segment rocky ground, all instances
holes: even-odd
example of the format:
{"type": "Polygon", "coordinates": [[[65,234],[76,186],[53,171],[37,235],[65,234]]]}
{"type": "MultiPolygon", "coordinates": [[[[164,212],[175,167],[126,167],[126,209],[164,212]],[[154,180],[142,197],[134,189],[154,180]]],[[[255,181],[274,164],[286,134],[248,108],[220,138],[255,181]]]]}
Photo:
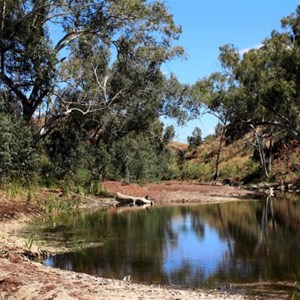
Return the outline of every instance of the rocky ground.
{"type": "MultiPolygon", "coordinates": [[[[95,277],[90,275],[55,269],[44,266],[40,263],[32,261],[34,257],[46,255],[57,251],[46,247],[41,250],[34,245],[29,245],[29,241],[20,237],[20,232],[33,217],[43,214],[37,204],[22,201],[22,199],[8,201],[4,194],[0,198],[0,300],[6,299],[129,299],[263,299],[268,295],[270,299],[286,299],[287,295],[283,292],[279,293],[266,293],[256,285],[254,293],[245,295],[244,289],[240,287],[234,287],[229,291],[175,289],[167,286],[147,285],[137,284],[130,281],[122,281],[95,277]]],[[[147,195],[158,205],[180,205],[242,200],[244,198],[254,197],[253,192],[229,186],[215,185],[202,185],[195,183],[174,182],[155,184],[148,184],[143,186],[132,184],[128,185],[117,182],[104,182],[103,186],[112,197],[93,199],[86,197],[80,202],[84,207],[97,206],[115,206],[113,195],[117,192],[134,196],[143,196],[147,195]]],[[[54,194],[60,191],[53,191],[54,194]]]]}

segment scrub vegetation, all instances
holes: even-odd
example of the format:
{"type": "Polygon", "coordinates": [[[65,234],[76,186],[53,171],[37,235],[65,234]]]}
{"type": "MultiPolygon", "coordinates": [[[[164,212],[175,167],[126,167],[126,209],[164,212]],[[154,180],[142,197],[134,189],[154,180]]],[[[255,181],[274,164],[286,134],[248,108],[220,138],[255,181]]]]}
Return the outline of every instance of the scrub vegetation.
{"type": "Polygon", "coordinates": [[[242,183],[260,180],[290,182],[297,180],[300,170],[298,147],[300,139],[299,113],[300,77],[300,6],[292,15],[282,18],[282,31],[274,31],[263,42],[262,46],[241,55],[232,44],[220,46],[219,61],[223,69],[190,85],[180,83],[174,74],[164,75],[160,65],[173,59],[185,57],[185,50],[176,43],[183,30],[173,20],[164,3],[135,0],[113,1],[26,0],[22,1],[1,1],[0,8],[0,182],[4,188],[11,184],[43,186],[49,188],[60,186],[66,190],[95,192],[93,184],[104,179],[122,180],[126,182],[143,182],[173,179],[194,179],[200,181],[219,180],[242,183]],[[176,131],[173,126],[164,126],[162,116],[174,118],[181,124],[193,118],[200,118],[203,113],[213,114],[220,120],[214,135],[202,139],[200,128],[196,127],[191,136],[187,138],[188,147],[175,151],[171,143],[176,131]],[[50,33],[59,28],[57,37],[50,33]]]}

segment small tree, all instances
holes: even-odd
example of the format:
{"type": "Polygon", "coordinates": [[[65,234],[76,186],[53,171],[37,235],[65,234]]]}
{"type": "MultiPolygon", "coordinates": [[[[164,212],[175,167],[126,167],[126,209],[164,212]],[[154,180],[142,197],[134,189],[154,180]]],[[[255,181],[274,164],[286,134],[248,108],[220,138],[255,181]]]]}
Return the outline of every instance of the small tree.
{"type": "Polygon", "coordinates": [[[165,131],[163,136],[163,140],[165,144],[167,144],[172,141],[175,135],[175,130],[173,125],[172,125],[165,127],[165,131]]]}
{"type": "Polygon", "coordinates": [[[118,141],[113,144],[111,149],[112,157],[112,166],[115,179],[119,179],[122,178],[129,182],[134,181],[153,180],[157,178],[158,172],[157,157],[153,146],[147,138],[146,136],[140,135],[136,135],[132,133],[127,135],[123,137],[118,141]]]}
{"type": "Polygon", "coordinates": [[[187,137],[187,139],[189,146],[189,150],[195,149],[196,148],[202,144],[202,132],[200,128],[199,127],[195,127],[192,133],[192,136],[187,137]]]}
{"type": "Polygon", "coordinates": [[[179,150],[177,154],[177,161],[176,161],[180,174],[180,179],[185,179],[186,175],[186,150],[179,150]]]}
{"type": "Polygon", "coordinates": [[[214,130],[215,132],[215,134],[216,136],[220,136],[222,134],[224,127],[224,125],[220,122],[218,122],[214,130]]]}

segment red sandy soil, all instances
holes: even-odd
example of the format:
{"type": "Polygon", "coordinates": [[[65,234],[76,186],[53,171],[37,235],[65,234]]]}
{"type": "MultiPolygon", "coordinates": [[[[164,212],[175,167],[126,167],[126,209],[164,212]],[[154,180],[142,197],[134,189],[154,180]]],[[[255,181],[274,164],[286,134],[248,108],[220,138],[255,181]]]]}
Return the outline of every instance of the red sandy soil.
{"type": "Polygon", "coordinates": [[[251,191],[231,186],[216,184],[202,184],[195,182],[168,181],[157,184],[151,183],[143,185],[133,184],[125,184],[120,182],[110,181],[104,181],[102,184],[111,195],[115,195],[118,192],[128,195],[143,197],[147,195],[156,204],[162,205],[195,204],[218,202],[242,200],[242,199],[255,197],[255,194],[251,191]]]}

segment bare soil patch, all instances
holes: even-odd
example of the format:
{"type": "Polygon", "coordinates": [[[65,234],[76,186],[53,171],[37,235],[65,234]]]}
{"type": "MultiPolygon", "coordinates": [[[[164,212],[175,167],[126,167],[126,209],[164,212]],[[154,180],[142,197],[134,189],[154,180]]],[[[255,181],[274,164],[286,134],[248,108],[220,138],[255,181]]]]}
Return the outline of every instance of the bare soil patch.
{"type": "MultiPolygon", "coordinates": [[[[0,300],[5,299],[135,299],[254,299],[264,299],[258,293],[252,297],[243,295],[242,290],[222,291],[196,289],[192,290],[184,289],[176,289],[164,286],[136,284],[132,282],[101,278],[85,274],[50,268],[28,258],[53,252],[53,249],[47,248],[40,249],[34,246],[29,248],[26,241],[19,234],[21,229],[34,217],[42,213],[38,205],[21,200],[9,201],[0,195],[0,300]]],[[[203,185],[190,182],[166,182],[159,184],[150,184],[142,185],[132,184],[126,185],[119,182],[107,181],[103,183],[109,194],[113,195],[117,192],[134,196],[148,196],[155,201],[155,205],[194,204],[213,202],[241,200],[255,195],[252,192],[234,187],[214,185],[203,185]]],[[[115,202],[111,196],[106,198],[83,199],[82,203],[83,207],[96,206],[114,206],[115,202]]],[[[271,299],[276,299],[273,294],[271,299]]],[[[282,299],[282,295],[278,299],[282,299]]]]}
{"type": "Polygon", "coordinates": [[[143,197],[147,194],[150,199],[154,201],[156,205],[189,204],[195,204],[220,202],[231,201],[235,201],[257,197],[257,195],[252,191],[232,186],[216,184],[202,184],[195,182],[187,182],[171,181],[163,182],[159,184],[151,183],[143,185],[122,183],[113,181],[106,181],[102,184],[110,194],[113,195],[118,192],[129,195],[143,197]]]}

